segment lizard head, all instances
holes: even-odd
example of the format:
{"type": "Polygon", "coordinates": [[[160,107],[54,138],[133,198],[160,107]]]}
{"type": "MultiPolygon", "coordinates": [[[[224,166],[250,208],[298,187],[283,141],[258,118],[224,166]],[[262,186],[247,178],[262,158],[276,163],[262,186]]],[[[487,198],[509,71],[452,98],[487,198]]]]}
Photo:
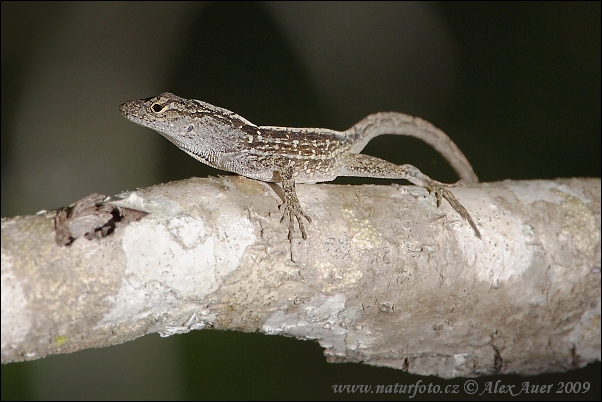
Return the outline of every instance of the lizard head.
{"type": "Polygon", "coordinates": [[[201,155],[211,151],[224,152],[235,147],[238,130],[244,126],[253,125],[245,119],[228,110],[201,101],[182,98],[171,93],[165,92],[154,97],[126,102],[120,105],[120,110],[123,116],[136,124],[153,129],[161,134],[181,149],[197,158],[201,155]]]}

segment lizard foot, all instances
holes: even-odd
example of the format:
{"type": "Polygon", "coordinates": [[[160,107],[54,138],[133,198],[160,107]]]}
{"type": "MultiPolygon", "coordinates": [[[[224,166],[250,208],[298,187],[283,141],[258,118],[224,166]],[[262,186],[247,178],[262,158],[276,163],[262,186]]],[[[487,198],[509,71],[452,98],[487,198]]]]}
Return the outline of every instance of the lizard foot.
{"type": "Polygon", "coordinates": [[[291,240],[293,236],[294,230],[294,221],[297,220],[303,239],[307,239],[307,236],[304,224],[303,225],[302,217],[307,219],[308,223],[311,223],[311,218],[304,213],[301,209],[299,203],[292,203],[286,202],[279,206],[282,217],[281,218],[281,222],[288,217],[289,223],[289,228],[288,239],[291,240]]]}
{"type": "Polygon", "coordinates": [[[435,194],[437,206],[438,208],[440,206],[442,197],[446,199],[455,211],[456,210],[462,217],[462,218],[468,222],[474,231],[477,238],[481,238],[480,232],[476,224],[466,209],[448,189],[443,186],[446,186],[442,183],[436,182],[437,184],[430,183],[429,187],[426,187],[429,192],[434,192],[435,194]]]}

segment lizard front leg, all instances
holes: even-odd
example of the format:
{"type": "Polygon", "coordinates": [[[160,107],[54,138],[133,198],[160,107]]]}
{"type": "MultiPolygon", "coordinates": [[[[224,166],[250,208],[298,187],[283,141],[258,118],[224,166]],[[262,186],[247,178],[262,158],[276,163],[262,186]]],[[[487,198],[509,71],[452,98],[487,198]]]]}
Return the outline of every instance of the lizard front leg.
{"type": "Polygon", "coordinates": [[[302,211],[295,189],[295,183],[293,177],[293,166],[288,165],[280,170],[275,172],[275,179],[280,182],[284,193],[284,203],[279,206],[282,217],[281,222],[288,216],[289,222],[289,228],[288,239],[291,240],[294,232],[294,221],[297,220],[303,239],[307,238],[305,227],[302,220],[303,216],[310,224],[312,219],[302,211]]]}
{"type": "Polygon", "coordinates": [[[393,179],[404,179],[416,185],[426,188],[430,193],[434,191],[438,208],[441,201],[441,197],[445,198],[450,204],[470,225],[473,229],[477,237],[481,239],[481,235],[476,224],[466,209],[447,188],[449,185],[434,180],[424,174],[417,168],[409,164],[403,165],[396,165],[390,162],[369,155],[361,154],[347,154],[338,161],[339,175],[346,176],[367,177],[393,179]]]}

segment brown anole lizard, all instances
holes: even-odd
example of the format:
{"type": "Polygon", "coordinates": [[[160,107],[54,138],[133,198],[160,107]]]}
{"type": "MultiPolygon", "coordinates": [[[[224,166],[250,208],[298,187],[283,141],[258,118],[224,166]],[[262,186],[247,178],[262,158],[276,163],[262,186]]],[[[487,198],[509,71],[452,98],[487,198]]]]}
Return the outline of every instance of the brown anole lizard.
{"type": "Polygon", "coordinates": [[[411,165],[397,165],[375,157],[359,153],[372,138],[385,134],[395,134],[415,137],[431,145],[449,162],[462,180],[468,183],[477,183],[478,179],[466,157],[446,134],[431,124],[419,118],[395,112],[382,112],[369,115],[346,131],[339,131],[317,128],[295,128],[271,126],[258,126],[231,111],[197,100],[185,99],[169,93],[163,93],[152,98],[130,101],[120,105],[120,111],[128,119],[138,124],[155,130],[192,157],[210,166],[242,175],[257,180],[280,183],[284,193],[284,202],[280,207],[282,218],[289,217],[289,240],[294,232],[294,220],[298,222],[303,239],[307,237],[302,218],[311,219],[302,211],[295,189],[295,183],[310,183],[331,181],[340,176],[350,176],[395,179],[404,179],[435,193],[438,207],[442,196],[471,225],[477,238],[482,236],[468,212],[448,189],[447,185],[430,178],[411,165]]]}

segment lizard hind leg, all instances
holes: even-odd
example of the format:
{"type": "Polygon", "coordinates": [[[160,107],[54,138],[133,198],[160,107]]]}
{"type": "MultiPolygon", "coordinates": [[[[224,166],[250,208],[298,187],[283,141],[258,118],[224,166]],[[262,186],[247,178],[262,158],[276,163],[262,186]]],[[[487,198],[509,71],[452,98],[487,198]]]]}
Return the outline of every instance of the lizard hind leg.
{"type": "Polygon", "coordinates": [[[408,181],[415,185],[423,187],[435,195],[438,207],[440,206],[441,198],[445,198],[454,209],[470,224],[477,238],[481,238],[480,232],[476,224],[468,212],[465,208],[448,189],[449,185],[437,181],[424,174],[417,168],[409,164],[403,165],[397,165],[387,161],[369,155],[361,154],[347,154],[345,157],[340,159],[338,168],[339,176],[370,177],[373,178],[396,179],[403,179],[408,181]]]}

